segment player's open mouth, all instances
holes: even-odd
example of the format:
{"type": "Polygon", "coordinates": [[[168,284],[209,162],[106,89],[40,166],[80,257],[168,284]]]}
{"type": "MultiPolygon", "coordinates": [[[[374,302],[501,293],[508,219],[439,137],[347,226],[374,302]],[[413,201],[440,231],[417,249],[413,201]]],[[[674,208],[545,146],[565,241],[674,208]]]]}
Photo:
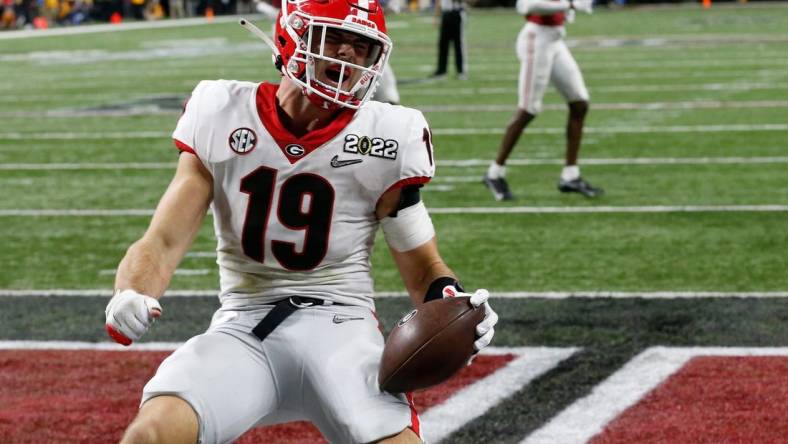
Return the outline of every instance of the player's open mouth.
{"type": "Polygon", "coordinates": [[[325,73],[327,78],[335,84],[339,84],[340,75],[344,72],[342,79],[344,84],[349,81],[352,70],[348,67],[345,67],[343,72],[342,66],[339,64],[332,64],[326,68],[325,73]]]}

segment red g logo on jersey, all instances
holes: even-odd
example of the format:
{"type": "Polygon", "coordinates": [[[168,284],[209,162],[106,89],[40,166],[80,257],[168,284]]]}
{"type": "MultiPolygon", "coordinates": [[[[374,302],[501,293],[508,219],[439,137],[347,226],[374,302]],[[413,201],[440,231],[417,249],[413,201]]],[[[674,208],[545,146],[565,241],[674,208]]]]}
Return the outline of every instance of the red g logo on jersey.
{"type": "Polygon", "coordinates": [[[229,147],[235,152],[242,155],[251,152],[256,147],[257,137],[254,131],[248,128],[242,127],[233,131],[229,138],[229,147]]]}

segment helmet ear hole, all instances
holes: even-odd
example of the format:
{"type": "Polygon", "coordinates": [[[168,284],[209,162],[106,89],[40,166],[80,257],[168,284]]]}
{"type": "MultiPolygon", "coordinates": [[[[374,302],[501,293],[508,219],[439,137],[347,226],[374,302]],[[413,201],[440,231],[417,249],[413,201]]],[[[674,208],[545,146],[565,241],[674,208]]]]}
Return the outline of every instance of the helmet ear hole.
{"type": "Polygon", "coordinates": [[[280,34],[279,36],[278,34],[278,42],[280,46],[284,47],[287,43],[285,37],[280,34]]]}

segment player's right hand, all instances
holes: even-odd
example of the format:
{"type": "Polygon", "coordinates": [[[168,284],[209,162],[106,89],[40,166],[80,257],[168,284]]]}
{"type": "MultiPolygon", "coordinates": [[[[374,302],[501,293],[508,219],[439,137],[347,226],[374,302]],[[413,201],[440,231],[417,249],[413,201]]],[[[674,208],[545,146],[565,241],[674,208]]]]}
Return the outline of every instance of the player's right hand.
{"type": "Polygon", "coordinates": [[[110,337],[117,342],[126,346],[139,339],[162,313],[162,308],[157,299],[137,292],[133,290],[117,290],[105,309],[106,321],[105,327],[110,337]]]}
{"type": "Polygon", "coordinates": [[[593,0],[573,0],[572,3],[574,9],[580,11],[590,14],[593,12],[593,0]]]}

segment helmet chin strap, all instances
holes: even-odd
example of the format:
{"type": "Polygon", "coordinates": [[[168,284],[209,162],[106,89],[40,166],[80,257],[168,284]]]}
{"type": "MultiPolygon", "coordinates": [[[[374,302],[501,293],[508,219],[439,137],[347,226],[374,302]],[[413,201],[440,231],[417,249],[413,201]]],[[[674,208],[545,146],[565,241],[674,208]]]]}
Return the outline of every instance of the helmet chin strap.
{"type": "Polygon", "coordinates": [[[262,40],[271,48],[272,52],[272,57],[275,59],[280,56],[280,54],[273,40],[255,25],[251,22],[244,18],[239,18],[239,24],[248,30],[253,34],[262,40]]]}

